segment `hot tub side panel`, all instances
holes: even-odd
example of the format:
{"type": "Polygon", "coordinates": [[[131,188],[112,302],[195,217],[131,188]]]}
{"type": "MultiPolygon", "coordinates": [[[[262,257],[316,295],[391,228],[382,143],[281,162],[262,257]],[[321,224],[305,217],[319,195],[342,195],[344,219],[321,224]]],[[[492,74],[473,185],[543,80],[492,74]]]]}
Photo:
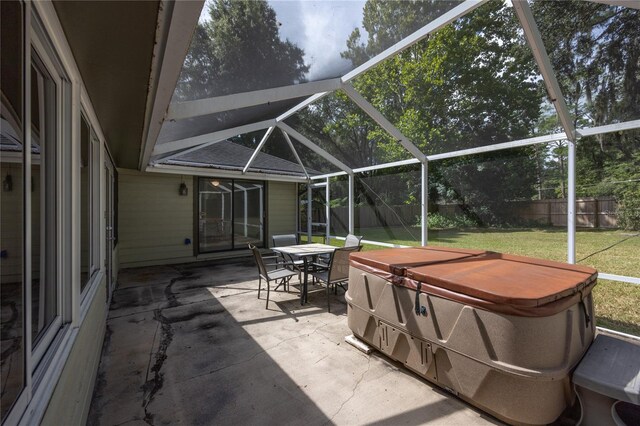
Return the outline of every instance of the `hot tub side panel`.
{"type": "MultiPolygon", "coordinates": [[[[420,294],[418,305],[422,313],[415,314],[415,290],[395,285],[376,275],[351,267],[348,291],[346,297],[348,304],[348,324],[354,334],[392,358],[402,362],[413,371],[510,423],[543,424],[554,421],[572,401],[573,396],[569,389],[569,374],[585,352],[593,339],[595,328],[592,320],[587,326],[582,308],[577,304],[553,315],[542,317],[523,317],[492,312],[426,293],[420,294]]],[[[589,294],[584,300],[587,313],[593,318],[592,298],[589,294]]]]}

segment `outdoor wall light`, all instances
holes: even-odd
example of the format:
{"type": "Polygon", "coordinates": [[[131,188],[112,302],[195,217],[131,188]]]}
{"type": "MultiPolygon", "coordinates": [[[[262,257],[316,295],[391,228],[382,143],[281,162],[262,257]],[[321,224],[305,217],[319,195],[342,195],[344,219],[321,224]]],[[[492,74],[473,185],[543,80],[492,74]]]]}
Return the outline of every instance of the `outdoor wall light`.
{"type": "Polygon", "coordinates": [[[220,182],[219,181],[214,179],[210,181],[211,185],[215,187],[219,186],[220,182]]]}
{"type": "Polygon", "coordinates": [[[14,189],[13,188],[12,176],[9,174],[8,173],[3,181],[3,191],[6,192],[10,192],[14,189]]]}
{"type": "Polygon", "coordinates": [[[182,196],[187,196],[188,194],[188,189],[187,185],[183,182],[182,182],[179,187],[179,195],[182,196]]]}

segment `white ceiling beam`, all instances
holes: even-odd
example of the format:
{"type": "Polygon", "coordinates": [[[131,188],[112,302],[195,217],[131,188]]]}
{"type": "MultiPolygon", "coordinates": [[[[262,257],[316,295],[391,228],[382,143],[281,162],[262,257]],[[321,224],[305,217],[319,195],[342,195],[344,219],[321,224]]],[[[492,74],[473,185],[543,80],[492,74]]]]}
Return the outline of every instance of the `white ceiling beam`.
{"type": "Polygon", "coordinates": [[[423,27],[367,61],[342,77],[342,82],[348,82],[389,58],[399,53],[414,44],[425,38],[430,34],[438,30],[459,18],[467,14],[488,1],[489,0],[468,0],[435,19],[423,27]]]}
{"type": "Polygon", "coordinates": [[[312,181],[318,180],[325,179],[333,177],[344,176],[348,175],[349,174],[343,171],[339,171],[341,172],[337,172],[319,175],[313,176],[311,178],[312,181]]]}
{"type": "Polygon", "coordinates": [[[341,82],[340,78],[331,79],[254,91],[240,93],[190,101],[172,103],[169,108],[168,114],[166,120],[177,120],[211,114],[236,109],[265,104],[297,98],[335,90],[341,87],[341,82]]]}
{"type": "Polygon", "coordinates": [[[425,159],[425,155],[398,129],[359,93],[355,89],[349,82],[343,86],[343,90],[352,101],[357,105],[379,125],[396,140],[410,153],[416,158],[422,161],[425,159]]]}
{"type": "Polygon", "coordinates": [[[526,146],[545,143],[567,139],[566,134],[563,132],[559,133],[536,137],[484,146],[432,155],[427,156],[427,161],[432,161],[458,157],[476,154],[491,152],[500,150],[516,148],[526,146]]]}
{"type": "Polygon", "coordinates": [[[222,130],[215,132],[201,135],[179,140],[163,143],[156,146],[153,152],[154,156],[197,146],[202,147],[233,137],[238,135],[266,129],[275,125],[275,120],[266,120],[259,122],[250,124],[222,130]]]}
{"type": "Polygon", "coordinates": [[[294,114],[303,109],[312,103],[333,92],[328,91],[326,92],[318,93],[311,96],[297,105],[293,107],[287,111],[276,118],[276,122],[281,122],[289,117],[294,114]]]}
{"type": "Polygon", "coordinates": [[[615,132],[622,131],[631,130],[640,128],[640,120],[635,120],[619,123],[594,127],[577,129],[576,132],[579,136],[584,137],[595,135],[615,132]]]}
{"type": "Polygon", "coordinates": [[[599,3],[606,4],[612,6],[619,6],[636,9],[640,9],[640,0],[588,0],[595,3],[599,3]]]}
{"type": "Polygon", "coordinates": [[[256,172],[248,172],[243,175],[241,171],[226,170],[204,167],[196,167],[184,165],[168,164],[156,164],[147,167],[144,171],[148,172],[163,173],[183,175],[224,178],[236,178],[262,180],[273,181],[289,182],[308,183],[307,179],[302,176],[295,176],[256,172]]]}
{"type": "Polygon", "coordinates": [[[530,7],[527,0],[512,0],[513,8],[522,26],[527,41],[532,50],[533,55],[539,68],[549,95],[559,117],[562,126],[569,140],[574,141],[576,137],[575,128],[555,74],[530,7]]]}
{"type": "Polygon", "coordinates": [[[293,154],[304,173],[308,180],[310,177],[293,144],[288,134],[281,128],[279,129],[282,133],[293,154]]]}
{"type": "Polygon", "coordinates": [[[275,125],[268,128],[260,142],[252,154],[250,158],[245,166],[242,171],[243,174],[245,174],[252,164],[261,150],[264,146],[275,128],[275,125]]]}
{"type": "Polygon", "coordinates": [[[148,164],[162,127],[167,109],[172,97],[190,44],[191,38],[198,21],[205,0],[196,1],[174,2],[164,2],[164,6],[160,8],[157,25],[150,76],[148,95],[146,101],[144,121],[138,167],[142,171],[148,164]]]}
{"type": "Polygon", "coordinates": [[[340,161],[320,147],[298,132],[294,129],[283,122],[281,122],[276,125],[301,143],[343,171],[349,174],[353,173],[352,169],[340,161]]]}

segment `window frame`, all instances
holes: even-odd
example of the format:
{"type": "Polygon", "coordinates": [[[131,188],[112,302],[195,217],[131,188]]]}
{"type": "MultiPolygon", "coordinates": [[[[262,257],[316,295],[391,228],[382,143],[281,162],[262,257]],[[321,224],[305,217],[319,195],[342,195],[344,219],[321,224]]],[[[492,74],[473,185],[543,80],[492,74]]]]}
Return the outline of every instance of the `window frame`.
{"type": "MultiPolygon", "coordinates": [[[[88,163],[88,196],[89,206],[86,218],[80,217],[80,224],[83,219],[89,219],[89,234],[88,241],[89,259],[87,278],[83,283],[80,271],[80,291],[83,304],[87,293],[92,286],[96,276],[100,270],[100,251],[99,247],[100,235],[100,226],[95,224],[100,223],[99,206],[101,197],[100,184],[100,141],[96,134],[94,125],[90,119],[83,104],[80,113],[80,127],[85,122],[88,128],[88,151],[87,155],[88,163]]],[[[81,179],[82,157],[81,152],[83,143],[81,133],[79,131],[78,146],[78,161],[76,165],[78,180],[81,186],[81,179]]],[[[77,194],[79,200],[80,216],[82,216],[82,206],[85,200],[82,199],[81,190],[77,194]]],[[[82,248],[82,228],[80,225],[80,238],[79,255],[81,256],[82,248]]],[[[82,265],[80,261],[78,266],[81,270],[82,265]]]]}
{"type": "MultiPolygon", "coordinates": [[[[40,364],[63,328],[71,300],[71,289],[64,287],[63,268],[63,258],[60,253],[63,248],[61,235],[63,230],[64,200],[60,201],[66,176],[62,167],[63,147],[69,132],[69,122],[65,114],[64,101],[67,95],[66,91],[71,89],[68,74],[61,63],[39,20],[32,17],[29,70],[24,74],[30,77],[33,66],[39,74],[46,72],[55,85],[55,114],[53,119],[55,123],[55,142],[53,153],[55,159],[52,163],[56,170],[44,169],[44,173],[40,173],[40,188],[44,190],[43,184],[52,174],[55,179],[55,211],[56,215],[52,231],[48,225],[44,214],[48,208],[47,200],[41,205],[40,230],[41,245],[45,243],[44,255],[45,259],[40,258],[40,273],[43,274],[43,265],[51,264],[55,266],[54,276],[56,296],[56,316],[38,335],[38,339],[31,340],[32,336],[31,327],[33,315],[32,309],[33,295],[31,291],[27,291],[28,300],[26,304],[29,317],[25,333],[26,337],[30,339],[31,374],[35,374],[40,364]],[[41,66],[45,70],[38,70],[41,66]]],[[[25,155],[32,158],[30,146],[32,138],[31,136],[25,146],[25,155]]],[[[32,253],[31,239],[24,243],[29,246],[27,254],[32,253]]],[[[32,199],[34,194],[30,191],[26,191],[24,196],[28,195],[32,199]]],[[[26,286],[33,282],[33,276],[30,276],[26,286]]],[[[28,169],[32,168],[33,160],[28,162],[28,169]]],[[[31,126],[31,118],[29,122],[25,121],[25,125],[31,126]]],[[[32,259],[29,263],[29,268],[33,268],[32,259]]],[[[30,109],[32,99],[27,102],[30,109]]],[[[34,179],[30,171],[30,182],[34,179]]],[[[30,207],[29,216],[33,213],[30,207]]],[[[30,90],[38,90],[32,86],[30,90]]],[[[40,129],[41,134],[45,131],[40,129]]]]}

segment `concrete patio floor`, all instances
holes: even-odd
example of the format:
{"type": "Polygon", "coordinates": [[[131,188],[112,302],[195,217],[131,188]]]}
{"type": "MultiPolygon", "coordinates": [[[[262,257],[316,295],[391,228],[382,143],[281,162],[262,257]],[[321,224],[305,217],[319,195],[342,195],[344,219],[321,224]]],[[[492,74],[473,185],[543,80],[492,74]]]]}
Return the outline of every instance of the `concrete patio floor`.
{"type": "Polygon", "coordinates": [[[308,425],[339,424],[447,424],[470,425],[501,424],[496,420],[438,389],[376,352],[368,357],[343,341],[349,333],[344,296],[332,296],[332,313],[327,312],[324,290],[309,294],[309,304],[300,307],[296,285],[291,285],[291,292],[273,292],[269,309],[265,309],[264,294],[257,300],[257,271],[252,260],[223,264],[193,264],[121,270],[109,314],[106,337],[88,422],[92,425],[182,424],[191,425],[303,424],[308,425]]]}

